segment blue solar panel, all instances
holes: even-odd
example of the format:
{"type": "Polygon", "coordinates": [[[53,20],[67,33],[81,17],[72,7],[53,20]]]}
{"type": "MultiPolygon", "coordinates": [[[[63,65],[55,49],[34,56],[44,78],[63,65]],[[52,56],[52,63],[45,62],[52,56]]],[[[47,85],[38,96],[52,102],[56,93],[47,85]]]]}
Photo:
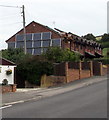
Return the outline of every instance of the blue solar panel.
{"type": "Polygon", "coordinates": [[[24,35],[16,35],[16,41],[23,41],[24,39],[24,35]]]}
{"type": "Polygon", "coordinates": [[[33,40],[41,40],[41,33],[34,33],[33,38],[33,40]]]}
{"type": "Polygon", "coordinates": [[[24,42],[18,41],[20,42],[16,42],[16,48],[24,48],[24,42]]]}
{"type": "Polygon", "coordinates": [[[42,46],[45,47],[49,47],[50,45],[50,40],[44,40],[42,46]]]}
{"type": "Polygon", "coordinates": [[[15,48],[15,42],[10,42],[12,43],[8,43],[8,48],[15,48]]]}
{"type": "Polygon", "coordinates": [[[52,46],[61,46],[61,39],[52,39],[52,46]]]}
{"type": "Polygon", "coordinates": [[[41,47],[41,41],[34,41],[34,46],[32,46],[36,48],[37,47],[41,47]]]}
{"type": "Polygon", "coordinates": [[[27,42],[28,40],[32,40],[32,34],[26,34],[26,38],[27,42]]]}
{"type": "Polygon", "coordinates": [[[41,55],[41,48],[36,48],[38,49],[34,49],[34,55],[41,55]]]}
{"type": "Polygon", "coordinates": [[[42,35],[42,40],[52,39],[51,38],[51,32],[43,32],[42,35]]]}
{"type": "Polygon", "coordinates": [[[28,48],[32,48],[32,41],[27,41],[26,44],[27,49],[28,48]]]}

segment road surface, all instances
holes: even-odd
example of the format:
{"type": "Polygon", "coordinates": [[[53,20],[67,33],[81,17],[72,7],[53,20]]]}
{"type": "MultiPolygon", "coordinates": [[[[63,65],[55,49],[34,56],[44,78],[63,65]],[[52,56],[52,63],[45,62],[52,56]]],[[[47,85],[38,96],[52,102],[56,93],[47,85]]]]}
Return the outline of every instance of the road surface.
{"type": "Polygon", "coordinates": [[[5,118],[107,118],[107,82],[106,80],[104,81],[80,88],[75,90],[70,91],[60,94],[43,98],[39,100],[33,100],[26,102],[12,105],[8,106],[7,107],[2,109],[2,117],[5,118]]]}

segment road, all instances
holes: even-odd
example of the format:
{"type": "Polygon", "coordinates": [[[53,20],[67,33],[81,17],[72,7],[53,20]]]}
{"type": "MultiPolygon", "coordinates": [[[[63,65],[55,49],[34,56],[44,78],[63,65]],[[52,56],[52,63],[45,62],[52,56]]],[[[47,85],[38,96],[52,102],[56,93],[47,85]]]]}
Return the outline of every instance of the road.
{"type": "Polygon", "coordinates": [[[56,95],[43,98],[39,100],[32,100],[27,102],[16,104],[13,105],[3,109],[2,112],[3,118],[106,118],[107,116],[107,82],[106,80],[104,81],[87,86],[85,86],[81,88],[56,95]]]}

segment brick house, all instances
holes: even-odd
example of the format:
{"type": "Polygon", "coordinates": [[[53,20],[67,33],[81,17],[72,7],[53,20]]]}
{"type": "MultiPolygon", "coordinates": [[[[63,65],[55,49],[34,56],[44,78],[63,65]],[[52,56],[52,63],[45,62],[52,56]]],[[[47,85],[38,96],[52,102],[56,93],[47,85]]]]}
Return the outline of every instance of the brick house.
{"type": "MultiPolygon", "coordinates": [[[[27,53],[29,53],[35,55],[39,55],[44,52],[46,52],[47,48],[51,46],[58,46],[62,48],[63,49],[67,49],[67,48],[71,50],[72,51],[79,53],[84,58],[93,58],[98,57],[96,58],[102,57],[102,49],[101,45],[93,41],[88,41],[85,39],[76,35],[71,33],[67,33],[58,29],[55,28],[55,30],[50,28],[49,27],[33,21],[31,23],[26,26],[26,43],[27,53]]],[[[22,29],[19,31],[7,40],[6,43],[8,44],[8,48],[24,48],[24,40],[23,29],[22,29]]]]}

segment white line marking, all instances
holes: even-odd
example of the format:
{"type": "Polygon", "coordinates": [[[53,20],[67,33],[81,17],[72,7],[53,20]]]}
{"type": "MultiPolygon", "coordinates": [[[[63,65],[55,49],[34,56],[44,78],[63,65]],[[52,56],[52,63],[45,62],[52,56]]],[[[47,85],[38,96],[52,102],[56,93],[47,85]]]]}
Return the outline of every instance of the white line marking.
{"type": "Polygon", "coordinates": [[[0,107],[0,110],[3,109],[13,106],[11,105],[7,105],[9,106],[0,107]]]}
{"type": "Polygon", "coordinates": [[[9,104],[13,105],[11,104],[23,103],[25,101],[20,100],[22,101],[10,102],[12,103],[7,103],[4,105],[11,105],[9,104]]]}

